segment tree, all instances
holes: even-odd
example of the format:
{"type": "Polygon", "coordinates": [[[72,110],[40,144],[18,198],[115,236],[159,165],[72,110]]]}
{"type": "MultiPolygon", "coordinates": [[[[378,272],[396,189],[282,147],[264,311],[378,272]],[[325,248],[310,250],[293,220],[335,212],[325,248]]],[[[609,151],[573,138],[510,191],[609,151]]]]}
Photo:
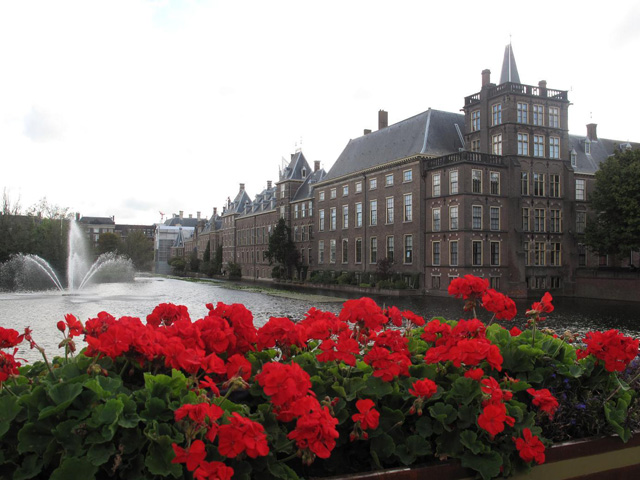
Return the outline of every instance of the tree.
{"type": "Polygon", "coordinates": [[[119,253],[122,249],[122,243],[120,237],[114,233],[107,232],[100,234],[99,239],[98,238],[97,251],[98,255],[106,253],[119,253]]]}
{"type": "Polygon", "coordinates": [[[589,218],[585,231],[585,243],[593,250],[601,254],[609,254],[621,257],[628,254],[630,250],[640,250],[640,181],[640,150],[627,150],[623,152],[618,151],[602,163],[595,175],[595,186],[588,199],[590,207],[593,213],[589,218]]]}
{"type": "Polygon", "coordinates": [[[150,270],[151,265],[154,257],[153,246],[153,240],[145,235],[141,230],[131,230],[122,244],[122,253],[130,258],[137,270],[150,270]]]}
{"type": "Polygon", "coordinates": [[[275,228],[269,237],[269,246],[266,256],[271,266],[274,261],[285,269],[288,277],[291,278],[291,274],[292,268],[297,266],[299,261],[299,254],[294,242],[291,239],[291,230],[286,224],[282,217],[278,222],[275,228]]]}
{"type": "Polygon", "coordinates": [[[203,255],[203,261],[206,262],[210,262],[211,258],[211,248],[210,241],[208,241],[204,252],[203,255]]]}
{"type": "Polygon", "coordinates": [[[222,269],[223,259],[223,248],[221,243],[216,248],[214,256],[212,262],[212,274],[220,274],[222,269]]]}

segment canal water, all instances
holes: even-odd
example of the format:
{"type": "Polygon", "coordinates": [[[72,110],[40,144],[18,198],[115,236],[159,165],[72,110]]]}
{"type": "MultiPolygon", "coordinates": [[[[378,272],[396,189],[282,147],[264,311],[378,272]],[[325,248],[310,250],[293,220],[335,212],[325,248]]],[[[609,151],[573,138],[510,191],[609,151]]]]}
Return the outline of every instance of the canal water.
{"type": "MultiPolygon", "coordinates": [[[[115,283],[90,286],[77,292],[63,293],[56,291],[13,293],[0,293],[0,326],[22,332],[26,326],[32,327],[34,339],[47,350],[49,358],[62,353],[57,347],[62,337],[55,324],[69,312],[82,321],[96,317],[99,312],[105,311],[116,317],[128,315],[145,319],[157,304],[168,302],[187,306],[192,319],[202,318],[207,312],[206,303],[242,303],[253,313],[255,326],[263,325],[271,316],[287,316],[297,321],[312,307],[337,313],[347,298],[357,298],[362,295],[331,291],[297,290],[279,294],[270,288],[253,287],[241,290],[226,288],[229,284],[214,282],[193,282],[157,277],[141,277],[130,283],[115,283]]],[[[554,300],[555,310],[544,324],[560,332],[569,329],[577,333],[615,328],[628,335],[640,337],[640,303],[626,303],[558,298],[554,300]]],[[[390,297],[372,296],[382,306],[394,305],[401,309],[408,309],[428,319],[437,316],[453,319],[468,318],[462,310],[463,302],[454,298],[419,296],[390,297]]],[[[509,329],[512,325],[525,326],[524,314],[530,302],[517,302],[518,316],[514,322],[503,322],[509,329]]],[[[31,362],[39,359],[38,354],[24,345],[17,355],[31,362]]],[[[487,322],[491,316],[480,310],[477,315],[487,322]]]]}

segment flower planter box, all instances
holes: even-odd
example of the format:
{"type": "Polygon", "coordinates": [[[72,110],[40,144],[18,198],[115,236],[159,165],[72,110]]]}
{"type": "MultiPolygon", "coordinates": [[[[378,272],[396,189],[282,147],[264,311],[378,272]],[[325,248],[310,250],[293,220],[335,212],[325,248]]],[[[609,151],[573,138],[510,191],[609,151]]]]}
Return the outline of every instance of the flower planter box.
{"type": "MultiPolygon", "coordinates": [[[[635,480],[640,478],[640,435],[636,434],[628,443],[622,443],[618,437],[595,438],[558,444],[547,450],[545,463],[534,467],[530,472],[510,477],[517,480],[567,480],[572,479],[595,480],[635,480]]],[[[432,478],[440,480],[469,480],[477,478],[476,473],[453,462],[442,462],[435,464],[411,467],[402,467],[372,472],[324,478],[323,480],[416,480],[432,478]]]]}

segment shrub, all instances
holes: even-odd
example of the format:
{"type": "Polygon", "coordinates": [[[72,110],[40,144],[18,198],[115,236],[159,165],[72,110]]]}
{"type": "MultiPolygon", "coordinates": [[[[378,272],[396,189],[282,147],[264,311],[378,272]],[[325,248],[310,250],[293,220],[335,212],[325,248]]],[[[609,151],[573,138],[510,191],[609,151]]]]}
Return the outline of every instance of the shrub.
{"type": "Polygon", "coordinates": [[[231,280],[239,280],[242,278],[242,274],[241,265],[237,263],[233,262],[229,262],[227,266],[228,278],[231,280]]]}

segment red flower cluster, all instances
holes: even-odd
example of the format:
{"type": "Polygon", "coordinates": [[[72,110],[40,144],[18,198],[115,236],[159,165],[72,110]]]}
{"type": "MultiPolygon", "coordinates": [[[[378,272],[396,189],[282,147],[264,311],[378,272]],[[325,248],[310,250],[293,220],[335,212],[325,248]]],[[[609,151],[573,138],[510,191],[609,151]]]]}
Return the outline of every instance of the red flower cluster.
{"type": "Polygon", "coordinates": [[[199,480],[231,480],[234,470],[223,463],[218,461],[209,462],[205,461],[206,455],[205,444],[200,440],[195,440],[187,450],[183,449],[176,444],[172,444],[175,456],[171,463],[184,463],[189,471],[193,472],[194,479],[199,480]]]}
{"type": "Polygon", "coordinates": [[[605,363],[605,369],[610,372],[619,371],[623,371],[627,366],[638,354],[639,340],[622,335],[618,330],[613,329],[605,332],[590,332],[586,334],[584,341],[587,347],[585,351],[586,354],[592,354],[598,359],[605,363]]]}
{"type": "Polygon", "coordinates": [[[361,399],[356,402],[356,407],[359,413],[352,414],[352,419],[355,423],[353,432],[351,433],[350,438],[352,441],[359,438],[368,439],[368,433],[364,431],[368,429],[373,430],[378,427],[380,414],[375,408],[375,403],[370,399],[361,399]]]}
{"type": "Polygon", "coordinates": [[[551,393],[548,389],[541,389],[537,390],[530,388],[526,390],[529,394],[533,396],[533,405],[538,406],[540,410],[548,414],[551,419],[556,411],[559,405],[558,401],[551,393]]]}
{"type": "Polygon", "coordinates": [[[463,277],[459,277],[452,280],[449,285],[448,290],[449,295],[466,300],[472,298],[481,298],[489,288],[489,283],[488,279],[484,279],[471,275],[466,275],[463,277]]]}
{"type": "Polygon", "coordinates": [[[385,315],[380,307],[370,298],[365,297],[355,300],[347,300],[344,304],[338,318],[345,322],[354,323],[366,330],[376,332],[381,330],[389,322],[389,318],[385,315]]]}
{"type": "Polygon", "coordinates": [[[21,343],[24,338],[24,334],[19,334],[16,330],[12,329],[7,329],[0,326],[0,349],[11,348],[21,343]]]}
{"type": "Polygon", "coordinates": [[[484,308],[490,312],[494,313],[497,320],[512,320],[516,315],[517,311],[515,303],[512,299],[507,296],[492,289],[488,289],[482,297],[482,304],[484,308]]]}
{"type": "Polygon", "coordinates": [[[498,347],[490,342],[486,337],[484,324],[476,319],[468,320],[460,320],[454,328],[435,319],[425,326],[425,331],[421,338],[428,342],[434,342],[435,346],[429,349],[425,356],[425,363],[434,363],[452,361],[455,366],[459,367],[463,364],[470,366],[476,366],[486,360],[493,369],[501,371],[503,359],[498,347]]]}
{"type": "Polygon", "coordinates": [[[220,454],[229,458],[234,458],[243,453],[251,458],[255,458],[268,455],[269,451],[264,427],[260,424],[233,412],[229,424],[220,425],[218,433],[218,450],[220,454]]]}
{"type": "Polygon", "coordinates": [[[295,429],[290,432],[287,437],[292,440],[295,440],[298,448],[302,453],[302,457],[303,463],[308,464],[312,463],[315,457],[328,458],[335,447],[339,434],[335,427],[338,423],[338,419],[333,417],[326,406],[311,411],[304,415],[300,416],[297,420],[295,429]]]}
{"type": "Polygon", "coordinates": [[[543,296],[540,302],[534,302],[531,307],[526,313],[527,316],[532,318],[537,321],[543,321],[546,317],[539,316],[543,313],[550,313],[554,310],[554,306],[552,304],[552,297],[550,293],[546,292],[543,296]]]}
{"type": "Polygon", "coordinates": [[[282,351],[285,358],[289,356],[290,347],[295,345],[300,348],[306,346],[307,336],[306,328],[301,324],[297,324],[285,317],[271,317],[257,332],[257,347],[259,351],[268,348],[278,347],[282,351]]]}
{"type": "Polygon", "coordinates": [[[512,437],[521,458],[526,462],[530,462],[534,460],[539,464],[545,463],[545,447],[536,435],[535,437],[529,428],[523,428],[523,437],[519,438],[512,437]]]}
{"type": "Polygon", "coordinates": [[[337,361],[341,361],[348,365],[352,366],[356,366],[356,356],[360,350],[360,346],[356,340],[351,337],[351,330],[346,330],[340,333],[336,341],[330,338],[325,339],[319,347],[322,353],[317,356],[318,361],[322,362],[337,361]]]}
{"type": "Polygon", "coordinates": [[[515,419],[507,414],[507,410],[505,402],[511,400],[512,396],[512,392],[502,389],[497,381],[492,376],[481,380],[481,388],[486,397],[483,403],[483,411],[478,417],[478,426],[488,432],[492,437],[503,431],[506,424],[512,427],[515,425],[515,419]]]}
{"type": "Polygon", "coordinates": [[[436,393],[438,388],[435,382],[427,378],[415,381],[409,391],[410,394],[416,397],[408,413],[411,414],[417,413],[421,417],[423,410],[423,406],[426,400],[432,397],[436,393]]]}

